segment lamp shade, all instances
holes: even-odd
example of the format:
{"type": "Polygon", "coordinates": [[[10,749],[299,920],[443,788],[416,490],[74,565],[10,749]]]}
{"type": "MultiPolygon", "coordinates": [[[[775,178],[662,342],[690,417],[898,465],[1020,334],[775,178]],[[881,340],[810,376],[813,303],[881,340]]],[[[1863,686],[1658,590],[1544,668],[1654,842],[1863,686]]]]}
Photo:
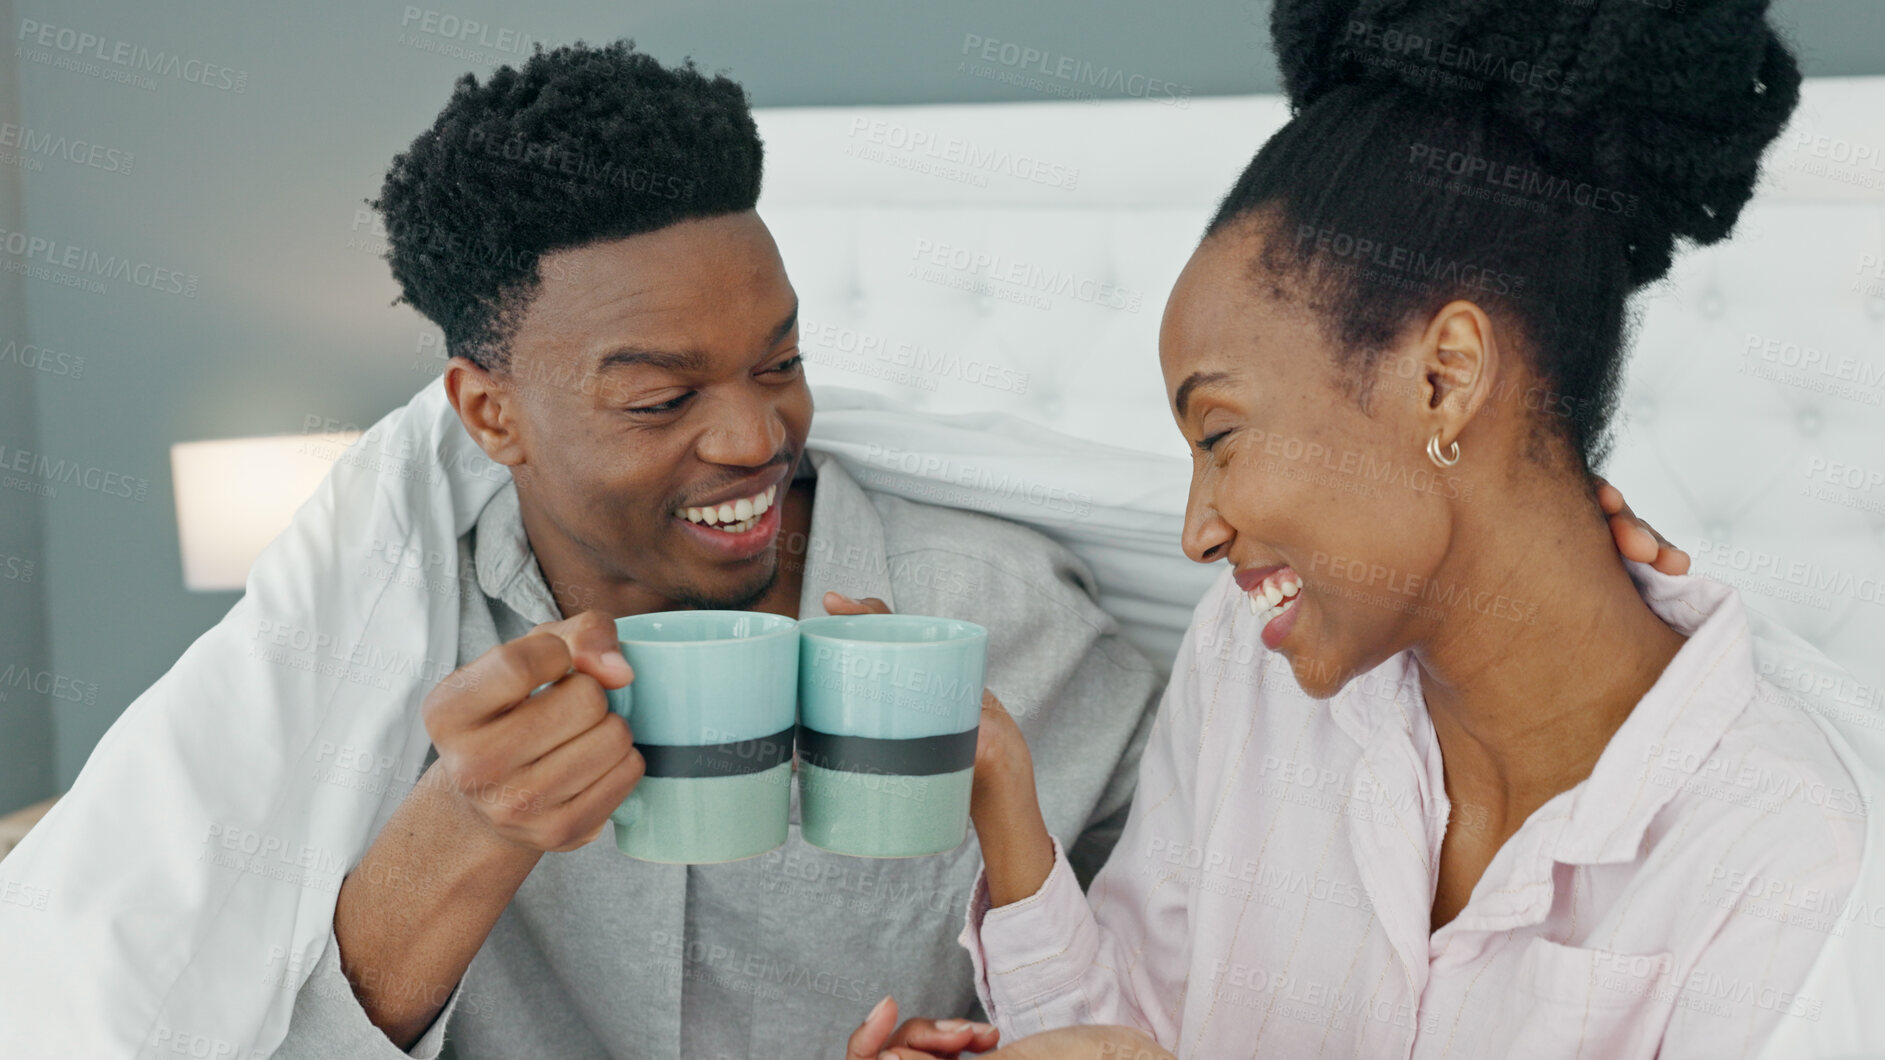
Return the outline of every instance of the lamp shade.
{"type": "Polygon", "coordinates": [[[256,556],[287,526],[302,503],[312,495],[336,459],[361,435],[357,430],[189,442],[172,445],[171,454],[184,584],[191,591],[241,590],[256,556]]]}

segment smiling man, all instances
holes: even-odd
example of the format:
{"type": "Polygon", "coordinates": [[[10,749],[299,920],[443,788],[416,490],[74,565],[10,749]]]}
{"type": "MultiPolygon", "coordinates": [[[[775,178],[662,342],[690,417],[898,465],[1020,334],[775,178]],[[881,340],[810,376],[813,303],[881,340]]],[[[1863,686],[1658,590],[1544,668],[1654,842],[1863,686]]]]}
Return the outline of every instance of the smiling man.
{"type": "MultiPolygon", "coordinates": [[[[443,681],[425,700],[428,769],[340,886],[327,950],[300,987],[281,1057],[494,1057],[732,1057],[837,1053],[851,1028],[887,993],[927,1014],[975,1014],[969,960],[954,940],[980,857],[972,843],[939,857],[877,861],[829,855],[805,844],[795,826],[782,850],[732,865],[672,866],[629,860],[608,841],[607,816],[641,777],[645,765],[603,694],[630,678],[615,646],[611,617],[674,608],[738,608],[795,616],[863,609],[831,589],[907,611],[969,619],[990,629],[987,685],[1012,708],[1035,751],[1047,817],[1088,873],[1104,858],[1121,826],[1159,678],[1094,601],[1091,577],[1072,555],[1033,531],[986,516],[924,506],[863,490],[837,463],[805,450],[814,407],[797,348],[797,300],[771,236],[756,212],[763,151],[741,87],[616,46],[542,51],[518,68],[462,79],[435,124],[394,161],[379,201],[403,298],[441,327],[451,356],[443,385],[468,434],[513,476],[459,542],[462,680],[443,681]],[[535,793],[524,799],[479,799],[489,791],[535,793]]],[[[896,1040],[943,1054],[989,1042],[985,1028],[912,1020],[896,1040]]]]}

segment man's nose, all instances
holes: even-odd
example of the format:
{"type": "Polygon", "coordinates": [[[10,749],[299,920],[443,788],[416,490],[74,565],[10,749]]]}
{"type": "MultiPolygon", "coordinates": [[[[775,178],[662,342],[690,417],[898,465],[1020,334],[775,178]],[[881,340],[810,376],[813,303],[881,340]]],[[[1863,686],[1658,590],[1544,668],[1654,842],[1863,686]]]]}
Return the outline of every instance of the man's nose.
{"type": "Polygon", "coordinates": [[[773,403],[762,394],[740,394],[725,397],[715,403],[715,419],[699,443],[699,455],[705,462],[734,467],[759,467],[774,460],[786,443],[787,433],[785,425],[773,403]]]}

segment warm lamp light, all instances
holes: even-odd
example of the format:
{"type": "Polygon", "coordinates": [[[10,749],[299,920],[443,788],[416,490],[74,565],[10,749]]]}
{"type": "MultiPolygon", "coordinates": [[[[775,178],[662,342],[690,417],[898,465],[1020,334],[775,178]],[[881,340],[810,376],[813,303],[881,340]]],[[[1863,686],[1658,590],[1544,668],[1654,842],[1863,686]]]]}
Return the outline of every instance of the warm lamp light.
{"type": "Polygon", "coordinates": [[[361,435],[358,430],[178,443],[170,448],[184,580],[189,591],[241,590],[250,568],[261,551],[288,526],[298,508],[313,494],[335,460],[361,435]]]}

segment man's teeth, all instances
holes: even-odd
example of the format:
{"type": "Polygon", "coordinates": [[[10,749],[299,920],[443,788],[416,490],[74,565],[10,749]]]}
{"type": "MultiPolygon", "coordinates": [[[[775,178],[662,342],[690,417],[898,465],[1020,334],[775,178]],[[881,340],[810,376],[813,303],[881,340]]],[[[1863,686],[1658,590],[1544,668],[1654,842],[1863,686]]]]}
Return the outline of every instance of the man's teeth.
{"type": "Polygon", "coordinates": [[[1270,576],[1261,585],[1247,593],[1247,601],[1252,614],[1257,617],[1260,628],[1289,609],[1299,597],[1302,586],[1292,573],[1279,572],[1270,576]]]}
{"type": "Polygon", "coordinates": [[[756,495],[716,506],[692,507],[682,509],[678,514],[689,521],[729,533],[742,533],[752,529],[772,506],[776,499],[778,487],[776,485],[756,495]]]}

